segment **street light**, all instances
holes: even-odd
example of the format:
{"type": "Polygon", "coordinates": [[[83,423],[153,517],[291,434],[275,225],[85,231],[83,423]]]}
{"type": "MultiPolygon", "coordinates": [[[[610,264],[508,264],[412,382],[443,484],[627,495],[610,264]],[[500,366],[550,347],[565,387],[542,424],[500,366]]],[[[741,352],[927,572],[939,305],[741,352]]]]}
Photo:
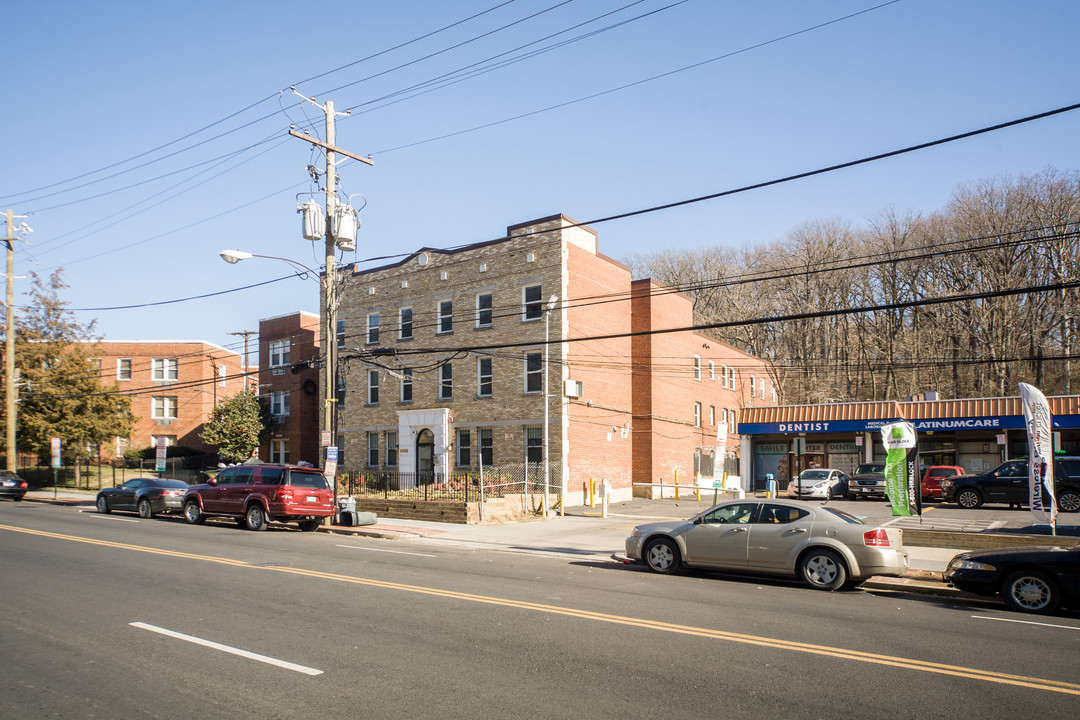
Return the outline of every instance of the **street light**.
{"type": "MultiPolygon", "coordinates": [[[[272,259],[284,262],[301,271],[305,277],[311,277],[320,283],[322,304],[320,310],[322,340],[325,356],[322,375],[323,391],[323,410],[321,414],[320,430],[323,435],[330,438],[330,443],[325,443],[320,438],[320,445],[336,445],[334,434],[335,423],[337,347],[336,330],[336,268],[329,266],[325,274],[321,274],[300,262],[289,258],[257,254],[239,250],[225,250],[220,253],[220,257],[229,264],[235,264],[243,260],[254,258],[272,259]]],[[[326,457],[322,457],[321,461],[325,470],[326,457]]],[[[336,474],[334,480],[336,496],[336,474]]]]}
{"type": "MultiPolygon", "coordinates": [[[[552,295],[545,307],[544,312],[545,341],[544,350],[544,364],[543,387],[544,404],[543,453],[544,479],[544,516],[548,517],[549,507],[549,479],[550,475],[549,456],[549,389],[548,385],[549,363],[549,314],[556,306],[559,301],[559,295],[552,295]]],[[[560,499],[560,508],[562,508],[565,498],[560,499]]]]}

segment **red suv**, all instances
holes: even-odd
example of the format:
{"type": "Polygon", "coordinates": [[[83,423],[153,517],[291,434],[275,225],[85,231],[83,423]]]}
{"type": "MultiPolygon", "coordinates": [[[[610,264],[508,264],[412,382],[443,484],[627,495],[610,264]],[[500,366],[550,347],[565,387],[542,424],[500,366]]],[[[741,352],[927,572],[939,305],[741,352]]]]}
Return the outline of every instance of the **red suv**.
{"type": "Polygon", "coordinates": [[[923,500],[942,500],[942,490],[941,483],[943,478],[961,476],[967,474],[963,467],[956,466],[933,466],[928,467],[921,482],[921,492],[923,500]]]}
{"type": "Polygon", "coordinates": [[[209,517],[232,517],[240,526],[253,530],[265,530],[269,521],[298,522],[301,531],[315,531],[322,523],[322,519],[334,515],[333,490],[322,472],[314,468],[267,464],[234,466],[223,470],[203,484],[191,486],[185,495],[183,503],[183,515],[188,523],[201,524],[209,517]]]}

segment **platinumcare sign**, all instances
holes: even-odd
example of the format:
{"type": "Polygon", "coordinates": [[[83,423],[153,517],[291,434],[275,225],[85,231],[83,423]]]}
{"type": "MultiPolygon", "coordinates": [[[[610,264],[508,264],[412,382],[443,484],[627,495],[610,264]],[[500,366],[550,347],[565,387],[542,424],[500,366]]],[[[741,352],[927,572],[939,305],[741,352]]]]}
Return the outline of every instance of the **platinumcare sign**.
{"type": "MultiPolygon", "coordinates": [[[[768,423],[739,423],[738,430],[741,435],[772,434],[826,433],[877,431],[884,426],[901,420],[901,418],[883,419],[768,423]]],[[[942,432],[950,431],[1024,429],[1025,421],[1022,415],[1015,416],[993,416],[966,418],[910,420],[914,425],[917,432],[937,431],[942,432]]],[[[1056,429],[1080,427],[1080,416],[1067,415],[1052,417],[1052,427],[1056,429]]]]}

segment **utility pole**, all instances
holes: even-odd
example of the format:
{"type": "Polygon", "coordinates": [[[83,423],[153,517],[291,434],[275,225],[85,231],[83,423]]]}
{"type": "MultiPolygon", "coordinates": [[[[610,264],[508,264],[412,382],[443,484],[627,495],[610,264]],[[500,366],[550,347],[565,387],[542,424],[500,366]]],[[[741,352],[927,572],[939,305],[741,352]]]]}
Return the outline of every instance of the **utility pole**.
{"type": "Polygon", "coordinates": [[[13,253],[14,233],[14,211],[9,208],[6,212],[6,229],[5,240],[7,248],[6,259],[6,305],[5,371],[6,389],[5,395],[6,435],[6,470],[16,471],[16,407],[15,398],[16,386],[14,373],[15,369],[14,354],[14,310],[13,299],[14,271],[13,253]]]}
{"type": "Polygon", "coordinates": [[[257,334],[257,331],[251,330],[245,330],[243,331],[233,332],[227,333],[232,336],[242,336],[244,339],[244,367],[245,379],[250,367],[249,361],[248,338],[252,335],[257,334]]]}
{"type": "MultiPolygon", "coordinates": [[[[336,204],[336,181],[335,158],[338,153],[369,165],[374,165],[373,160],[355,155],[335,146],[335,114],[333,102],[328,100],[321,107],[311,98],[303,97],[292,87],[292,91],[325,112],[325,143],[290,128],[289,134],[324,149],[326,158],[326,176],[325,197],[326,207],[325,240],[325,273],[322,285],[321,330],[321,346],[324,362],[322,375],[323,393],[323,407],[320,414],[320,447],[336,446],[337,340],[336,333],[337,291],[336,249],[334,231],[334,224],[336,204]]],[[[321,461],[325,470],[326,457],[324,452],[321,461]]],[[[334,487],[336,496],[337,485],[335,476],[334,487]]]]}

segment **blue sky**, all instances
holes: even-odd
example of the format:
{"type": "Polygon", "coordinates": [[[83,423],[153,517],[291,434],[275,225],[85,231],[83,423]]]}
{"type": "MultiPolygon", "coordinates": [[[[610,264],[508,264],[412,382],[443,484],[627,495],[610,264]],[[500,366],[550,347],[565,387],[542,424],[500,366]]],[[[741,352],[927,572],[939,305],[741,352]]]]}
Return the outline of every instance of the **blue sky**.
{"type": "MultiPolygon", "coordinates": [[[[349,162],[339,167],[343,190],[364,206],[357,251],[340,257],[343,262],[495,239],[510,225],[560,212],[584,221],[753,184],[968,131],[1080,102],[1080,65],[1074,57],[1080,2],[912,1],[731,2],[715,0],[486,0],[363,2],[316,6],[279,2],[84,2],[39,0],[5,8],[4,162],[0,166],[0,208],[31,214],[29,245],[17,245],[16,275],[64,268],[64,299],[107,340],[206,340],[241,351],[243,340],[228,333],[257,328],[259,319],[318,307],[316,283],[295,278],[236,292],[227,291],[288,276],[285,263],[254,259],[231,267],[217,257],[227,247],[319,265],[319,249],[301,237],[296,194],[312,190],[305,167],[314,160],[308,143],[286,136],[290,123],[321,122],[320,112],[289,92],[289,86],[354,112],[337,122],[337,145],[375,160],[374,167],[349,162]],[[497,56],[504,60],[549,47],[546,52],[393,104],[378,99],[497,56]],[[716,58],[705,64],[614,92],[607,91],[716,58]],[[206,294],[206,299],[150,305],[206,294]]],[[[719,245],[735,248],[777,240],[803,222],[837,217],[858,226],[889,207],[927,213],[943,208],[959,183],[1080,166],[1080,110],[945,146],[797,182],[596,226],[601,252],[619,260],[629,253],[719,245]]],[[[17,280],[17,305],[29,281],[17,280]]]]}

